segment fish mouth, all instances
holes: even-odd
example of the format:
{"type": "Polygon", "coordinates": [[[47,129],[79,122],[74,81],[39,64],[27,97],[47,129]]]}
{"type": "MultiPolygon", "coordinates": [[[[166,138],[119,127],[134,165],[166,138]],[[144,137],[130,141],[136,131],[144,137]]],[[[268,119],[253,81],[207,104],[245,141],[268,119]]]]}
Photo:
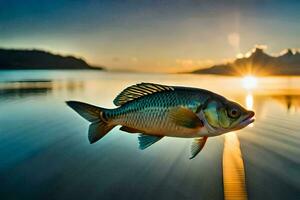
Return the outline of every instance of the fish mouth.
{"type": "Polygon", "coordinates": [[[244,119],[240,122],[237,128],[238,129],[236,130],[241,129],[247,126],[255,121],[254,115],[256,114],[252,111],[248,111],[248,113],[244,119]]]}
{"type": "Polygon", "coordinates": [[[241,121],[240,126],[245,127],[254,122],[255,120],[254,115],[256,114],[252,111],[248,111],[248,115],[241,121]]]}

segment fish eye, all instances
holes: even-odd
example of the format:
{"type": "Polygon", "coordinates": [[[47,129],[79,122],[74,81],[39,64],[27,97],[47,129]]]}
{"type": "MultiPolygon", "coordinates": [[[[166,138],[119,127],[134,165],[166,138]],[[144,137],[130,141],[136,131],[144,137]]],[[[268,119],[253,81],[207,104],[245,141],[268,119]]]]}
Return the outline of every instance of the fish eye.
{"type": "Polygon", "coordinates": [[[240,115],[240,111],[236,108],[232,108],[230,109],[229,109],[228,113],[229,117],[234,118],[238,118],[240,115]]]}

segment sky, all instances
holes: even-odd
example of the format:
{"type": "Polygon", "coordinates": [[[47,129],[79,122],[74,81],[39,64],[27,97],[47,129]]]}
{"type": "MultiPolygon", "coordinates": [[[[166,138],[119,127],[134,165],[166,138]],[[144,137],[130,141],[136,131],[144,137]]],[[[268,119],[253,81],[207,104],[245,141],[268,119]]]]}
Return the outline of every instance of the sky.
{"type": "Polygon", "coordinates": [[[9,48],[41,49],[65,55],[73,55],[84,58],[87,62],[93,65],[104,66],[112,70],[125,70],[163,72],[171,72],[186,71],[206,67],[218,63],[226,62],[231,59],[235,58],[237,54],[245,54],[256,45],[263,45],[267,47],[266,51],[271,54],[276,54],[287,48],[300,48],[300,42],[300,1],[256,0],[219,0],[211,1],[205,0],[177,1],[157,0],[147,1],[137,0],[123,1],[69,0],[53,0],[49,1],[39,0],[0,0],[0,47],[9,48]]]}

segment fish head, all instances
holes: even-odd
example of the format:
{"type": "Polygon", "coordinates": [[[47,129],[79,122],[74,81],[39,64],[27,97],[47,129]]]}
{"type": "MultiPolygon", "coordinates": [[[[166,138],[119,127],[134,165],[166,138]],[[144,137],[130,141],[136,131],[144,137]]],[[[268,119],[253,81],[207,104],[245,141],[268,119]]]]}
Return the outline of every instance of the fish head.
{"type": "Polygon", "coordinates": [[[206,122],[215,133],[224,133],[232,131],[241,129],[245,127],[254,122],[254,118],[253,118],[255,114],[254,112],[246,109],[244,107],[237,103],[221,98],[223,99],[219,99],[211,100],[209,101],[206,106],[203,110],[206,122]]]}

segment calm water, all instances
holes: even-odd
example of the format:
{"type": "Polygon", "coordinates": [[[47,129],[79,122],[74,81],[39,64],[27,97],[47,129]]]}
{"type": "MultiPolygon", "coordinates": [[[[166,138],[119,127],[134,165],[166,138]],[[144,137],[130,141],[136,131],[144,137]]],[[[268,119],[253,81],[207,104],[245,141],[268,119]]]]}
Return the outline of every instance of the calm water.
{"type": "Polygon", "coordinates": [[[202,152],[193,160],[188,160],[191,139],[165,138],[145,151],[137,150],[137,135],[120,132],[117,127],[99,142],[90,145],[87,138],[88,123],[64,104],[65,100],[77,100],[107,107],[113,107],[112,99],[125,87],[140,82],[154,82],[162,84],[178,85],[205,88],[221,94],[242,104],[256,112],[256,121],[254,125],[236,133],[240,142],[245,171],[246,187],[249,199],[300,199],[300,77],[259,78],[254,89],[248,89],[241,78],[214,76],[141,74],[76,71],[0,71],[0,199],[149,199],[223,199],[223,185],[222,160],[224,136],[210,138],[202,152]]]}

